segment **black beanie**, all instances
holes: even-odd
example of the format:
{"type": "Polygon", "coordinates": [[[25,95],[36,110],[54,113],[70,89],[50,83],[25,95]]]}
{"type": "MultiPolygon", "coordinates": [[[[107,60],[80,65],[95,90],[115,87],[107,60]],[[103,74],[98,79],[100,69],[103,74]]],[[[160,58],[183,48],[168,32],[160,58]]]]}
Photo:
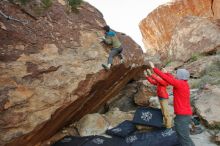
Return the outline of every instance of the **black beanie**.
{"type": "Polygon", "coordinates": [[[102,28],[107,32],[111,31],[110,30],[110,27],[107,25],[102,28]]]}

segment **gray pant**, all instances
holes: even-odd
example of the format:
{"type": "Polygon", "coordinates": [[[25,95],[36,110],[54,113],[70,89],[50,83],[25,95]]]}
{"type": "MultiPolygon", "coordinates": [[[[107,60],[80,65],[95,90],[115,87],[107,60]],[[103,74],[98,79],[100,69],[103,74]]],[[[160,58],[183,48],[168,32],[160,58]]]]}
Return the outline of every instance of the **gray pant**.
{"type": "Polygon", "coordinates": [[[178,137],[181,144],[181,146],[195,146],[195,145],[191,139],[189,135],[190,135],[190,132],[189,125],[191,121],[191,116],[183,115],[176,115],[175,120],[174,118],[174,123],[177,134],[178,137]]]}
{"type": "Polygon", "coordinates": [[[110,51],[108,59],[108,64],[112,64],[113,62],[113,60],[114,56],[119,55],[119,56],[122,60],[122,57],[120,53],[122,52],[122,48],[121,47],[119,48],[115,48],[111,49],[111,53],[110,51]]]}

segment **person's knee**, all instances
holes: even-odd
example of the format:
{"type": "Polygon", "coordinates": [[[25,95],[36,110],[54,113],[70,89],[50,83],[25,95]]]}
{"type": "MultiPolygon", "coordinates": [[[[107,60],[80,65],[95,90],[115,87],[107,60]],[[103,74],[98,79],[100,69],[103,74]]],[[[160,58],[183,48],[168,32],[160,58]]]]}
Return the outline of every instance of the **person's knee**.
{"type": "Polygon", "coordinates": [[[117,52],[113,51],[111,51],[109,55],[110,56],[113,58],[116,54],[117,56],[117,52]]]}
{"type": "Polygon", "coordinates": [[[109,57],[113,57],[114,56],[114,52],[110,52],[109,57]]]}

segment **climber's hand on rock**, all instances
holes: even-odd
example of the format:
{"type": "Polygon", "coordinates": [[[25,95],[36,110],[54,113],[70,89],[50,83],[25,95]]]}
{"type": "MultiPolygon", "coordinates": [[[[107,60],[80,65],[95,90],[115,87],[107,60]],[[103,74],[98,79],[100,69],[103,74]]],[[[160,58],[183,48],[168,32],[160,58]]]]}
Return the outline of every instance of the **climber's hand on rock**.
{"type": "Polygon", "coordinates": [[[102,37],[100,37],[98,38],[100,42],[104,42],[105,38],[104,36],[102,37]]]}
{"type": "Polygon", "coordinates": [[[105,40],[105,36],[101,36],[103,37],[99,37],[100,40],[105,40]]]}

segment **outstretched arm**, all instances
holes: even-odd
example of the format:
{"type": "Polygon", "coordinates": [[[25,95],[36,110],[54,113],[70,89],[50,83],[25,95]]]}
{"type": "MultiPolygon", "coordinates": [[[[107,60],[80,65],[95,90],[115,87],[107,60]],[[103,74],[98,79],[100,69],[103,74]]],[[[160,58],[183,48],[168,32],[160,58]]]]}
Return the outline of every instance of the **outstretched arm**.
{"type": "Polygon", "coordinates": [[[166,86],[168,83],[161,78],[154,74],[151,76],[157,83],[159,83],[161,85],[166,86]]]}
{"type": "Polygon", "coordinates": [[[152,78],[148,76],[146,76],[146,78],[151,84],[156,85],[157,85],[157,82],[152,78]]]}
{"type": "Polygon", "coordinates": [[[154,66],[153,70],[156,74],[166,81],[168,82],[168,84],[175,86],[177,86],[178,85],[178,81],[174,78],[171,76],[165,74],[157,68],[155,67],[154,66]]]}
{"type": "Polygon", "coordinates": [[[173,86],[178,86],[178,81],[174,78],[171,76],[164,73],[157,68],[156,68],[152,62],[149,62],[150,66],[157,75],[159,76],[164,80],[168,82],[168,84],[172,85],[173,86]]]}
{"type": "Polygon", "coordinates": [[[152,74],[151,72],[148,68],[147,70],[144,70],[144,74],[146,78],[151,84],[156,85],[157,85],[156,79],[155,81],[152,77],[151,78],[152,74]]]}

